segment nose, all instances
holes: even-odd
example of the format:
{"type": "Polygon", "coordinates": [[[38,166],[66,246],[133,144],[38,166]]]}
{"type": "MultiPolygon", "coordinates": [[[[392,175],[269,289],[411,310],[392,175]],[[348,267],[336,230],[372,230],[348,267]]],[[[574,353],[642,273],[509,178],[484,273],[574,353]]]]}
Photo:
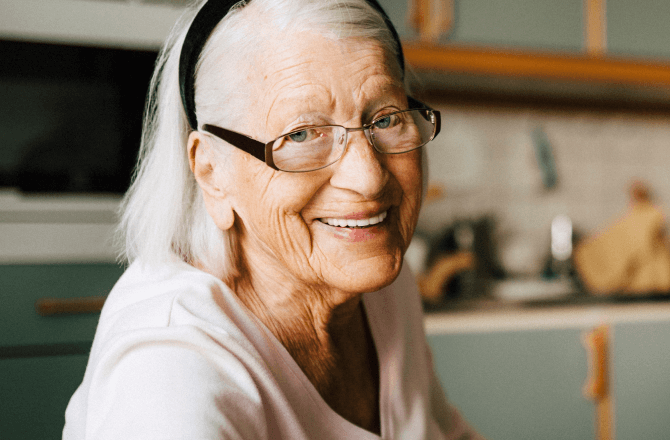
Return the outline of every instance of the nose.
{"type": "Polygon", "coordinates": [[[343,155],[335,165],[335,170],[330,181],[332,186],[356,192],[362,195],[367,199],[376,199],[381,193],[389,180],[389,175],[387,170],[380,160],[380,155],[371,144],[363,131],[353,131],[348,134],[348,144],[343,155]]]}

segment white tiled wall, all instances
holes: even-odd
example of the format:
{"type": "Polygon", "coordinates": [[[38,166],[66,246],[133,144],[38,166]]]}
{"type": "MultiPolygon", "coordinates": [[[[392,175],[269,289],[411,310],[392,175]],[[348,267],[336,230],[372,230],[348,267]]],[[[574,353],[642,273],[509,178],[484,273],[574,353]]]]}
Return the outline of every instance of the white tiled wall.
{"type": "Polygon", "coordinates": [[[628,202],[628,191],[632,180],[639,179],[648,183],[658,203],[667,214],[670,203],[670,116],[604,112],[570,111],[442,105],[433,103],[442,113],[442,133],[428,148],[430,182],[440,182],[446,188],[446,198],[423,207],[418,229],[428,234],[434,234],[456,219],[473,219],[488,214],[494,215],[498,225],[497,233],[501,246],[531,247],[533,255],[542,258],[549,244],[549,230],[552,218],[560,214],[569,215],[577,229],[585,233],[594,232],[625,213],[628,202]],[[543,128],[551,144],[558,175],[558,185],[552,190],[544,189],[531,135],[539,125],[543,128]]]}

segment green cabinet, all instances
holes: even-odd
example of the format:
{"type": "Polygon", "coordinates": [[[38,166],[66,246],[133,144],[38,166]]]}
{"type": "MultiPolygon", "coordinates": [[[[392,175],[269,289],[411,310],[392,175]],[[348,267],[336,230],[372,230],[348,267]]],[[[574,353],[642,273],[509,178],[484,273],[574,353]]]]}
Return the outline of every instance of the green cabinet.
{"type": "MultiPolygon", "coordinates": [[[[562,322],[561,328],[525,328],[521,330],[459,331],[450,330],[429,332],[428,340],[433,352],[435,368],[449,399],[482,434],[493,440],[544,439],[595,439],[595,402],[582,396],[582,389],[588,374],[588,361],[582,338],[584,333],[603,323],[609,323],[610,333],[609,338],[610,392],[613,404],[614,431],[617,439],[667,440],[670,430],[670,420],[667,416],[670,406],[670,307],[665,304],[646,304],[587,310],[573,310],[554,314],[550,311],[542,312],[540,320],[562,322]]],[[[537,319],[532,316],[508,316],[504,319],[520,322],[537,319]]],[[[494,313],[477,319],[500,323],[494,313]]],[[[459,316],[445,315],[444,320],[452,321],[459,316]]]]}
{"type": "Polygon", "coordinates": [[[378,0],[380,4],[391,20],[399,35],[404,40],[410,40],[416,37],[417,33],[411,27],[408,21],[409,0],[378,0]]]}
{"type": "Polygon", "coordinates": [[[614,326],[611,363],[612,367],[612,385],[614,398],[615,426],[616,437],[622,439],[667,439],[670,435],[670,419],[668,415],[670,411],[670,322],[629,323],[621,323],[614,326]]]}
{"type": "Polygon", "coordinates": [[[527,330],[475,333],[431,334],[428,338],[433,354],[435,368],[450,401],[458,407],[466,419],[484,436],[493,440],[541,439],[545,440],[584,439],[594,438],[594,404],[582,396],[582,387],[587,375],[587,357],[580,339],[582,329],[569,329],[527,330]]]}
{"type": "MultiPolygon", "coordinates": [[[[550,52],[556,51],[583,54],[585,49],[585,5],[583,0],[550,1],[546,0],[506,0],[493,2],[488,0],[453,0],[453,27],[441,40],[442,44],[467,45],[484,48],[506,50],[526,49],[550,52]]],[[[608,0],[603,3],[606,20],[606,52],[608,56],[635,58],[670,59],[670,2],[654,0],[608,0]]],[[[404,40],[416,39],[417,33],[408,25],[408,10],[411,2],[407,0],[379,0],[404,40]]]]}
{"type": "Polygon", "coordinates": [[[670,12],[670,2],[654,0],[606,0],[607,26],[607,48],[608,54],[616,56],[648,57],[655,58],[670,58],[670,12]]]}
{"type": "Polygon", "coordinates": [[[45,297],[64,298],[106,295],[123,272],[123,268],[114,264],[52,264],[48,265],[0,265],[0,369],[0,438],[5,440],[44,439],[60,439],[63,427],[65,409],[72,394],[82,381],[99,314],[86,314],[42,317],[37,314],[34,307],[35,300],[45,297]]]}
{"type": "Polygon", "coordinates": [[[550,50],[581,51],[583,46],[583,0],[546,1],[528,0],[509,0],[492,2],[488,0],[454,0],[454,28],[446,41],[452,43],[476,44],[491,47],[550,50]]]}

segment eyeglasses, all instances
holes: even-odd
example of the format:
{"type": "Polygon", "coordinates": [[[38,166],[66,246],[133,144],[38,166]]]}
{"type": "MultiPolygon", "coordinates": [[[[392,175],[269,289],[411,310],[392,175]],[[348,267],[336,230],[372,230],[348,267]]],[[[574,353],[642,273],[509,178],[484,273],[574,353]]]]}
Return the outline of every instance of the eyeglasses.
{"type": "Polygon", "coordinates": [[[363,131],[368,141],[378,152],[388,154],[398,154],[408,152],[421,147],[431,141],[440,132],[440,112],[430,109],[425,108],[399,111],[384,115],[361,127],[349,128],[337,125],[312,126],[293,131],[282,135],[270,142],[263,143],[239,133],[208,124],[203,125],[203,130],[221,139],[263,161],[273,169],[290,172],[305,172],[317,170],[328,166],[339,160],[346,150],[348,133],[354,131],[363,131]]]}

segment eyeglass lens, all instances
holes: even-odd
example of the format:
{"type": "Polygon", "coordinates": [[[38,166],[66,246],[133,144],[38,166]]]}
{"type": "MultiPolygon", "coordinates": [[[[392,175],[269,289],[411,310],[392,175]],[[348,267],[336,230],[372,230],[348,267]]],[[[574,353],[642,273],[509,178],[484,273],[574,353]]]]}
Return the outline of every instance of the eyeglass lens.
{"type": "MultiPolygon", "coordinates": [[[[318,169],[336,162],[342,155],[346,147],[347,137],[347,129],[340,126],[318,126],[291,133],[277,139],[272,146],[272,155],[275,166],[281,170],[288,171],[305,171],[318,169]]],[[[431,140],[435,131],[434,116],[430,110],[410,110],[391,114],[375,120],[370,127],[370,137],[375,148],[380,152],[390,154],[408,152],[425,144],[431,140]]]]}

